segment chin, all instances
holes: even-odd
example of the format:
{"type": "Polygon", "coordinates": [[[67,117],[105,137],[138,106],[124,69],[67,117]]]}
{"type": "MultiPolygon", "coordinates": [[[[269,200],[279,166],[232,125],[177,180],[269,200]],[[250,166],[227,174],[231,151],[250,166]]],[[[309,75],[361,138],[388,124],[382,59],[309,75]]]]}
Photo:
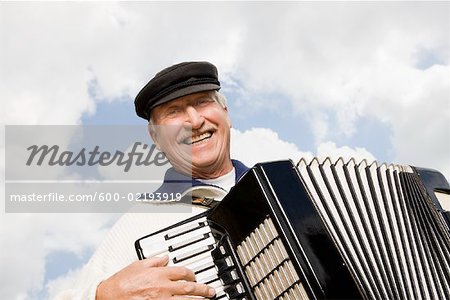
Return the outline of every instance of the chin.
{"type": "Polygon", "coordinates": [[[198,159],[200,160],[193,159],[192,161],[192,165],[198,167],[206,167],[212,165],[215,161],[216,160],[212,160],[198,159]]]}
{"type": "Polygon", "coordinates": [[[193,162],[197,162],[201,163],[204,162],[204,163],[216,161],[220,156],[220,155],[215,153],[215,149],[208,148],[210,149],[203,149],[200,151],[195,151],[195,149],[192,149],[191,155],[192,159],[193,162]]]}

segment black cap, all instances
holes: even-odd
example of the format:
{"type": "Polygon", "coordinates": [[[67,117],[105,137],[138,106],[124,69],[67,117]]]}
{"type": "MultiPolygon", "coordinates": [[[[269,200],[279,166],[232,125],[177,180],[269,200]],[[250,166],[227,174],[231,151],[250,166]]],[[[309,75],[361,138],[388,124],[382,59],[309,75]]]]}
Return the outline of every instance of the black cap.
{"type": "Polygon", "coordinates": [[[156,106],[183,96],[203,91],[220,90],[220,83],[218,80],[218,75],[217,68],[212,64],[208,62],[183,62],[167,68],[157,73],[144,87],[138,94],[135,99],[135,108],[137,115],[149,121],[151,110],[156,106]]]}

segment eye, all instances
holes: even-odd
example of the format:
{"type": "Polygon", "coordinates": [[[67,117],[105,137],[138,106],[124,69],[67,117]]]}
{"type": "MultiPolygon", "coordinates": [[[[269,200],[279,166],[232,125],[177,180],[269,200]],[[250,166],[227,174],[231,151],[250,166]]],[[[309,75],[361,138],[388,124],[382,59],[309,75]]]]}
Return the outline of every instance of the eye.
{"type": "Polygon", "coordinates": [[[181,110],[177,107],[172,107],[170,108],[169,108],[165,111],[164,116],[167,117],[175,117],[180,111],[181,110]]]}
{"type": "Polygon", "coordinates": [[[205,106],[212,102],[212,100],[208,98],[201,98],[197,100],[196,99],[195,106],[200,107],[205,106]]]}

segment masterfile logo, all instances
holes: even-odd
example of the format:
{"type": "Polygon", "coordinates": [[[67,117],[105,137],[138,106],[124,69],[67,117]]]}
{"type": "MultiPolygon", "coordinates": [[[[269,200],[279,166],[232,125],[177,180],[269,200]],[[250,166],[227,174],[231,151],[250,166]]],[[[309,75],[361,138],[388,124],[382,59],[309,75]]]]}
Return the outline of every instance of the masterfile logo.
{"type": "Polygon", "coordinates": [[[96,145],[92,151],[82,147],[79,152],[67,151],[62,151],[58,145],[49,146],[47,145],[33,145],[27,148],[30,152],[26,165],[30,167],[33,163],[39,166],[46,163],[50,166],[70,166],[74,165],[81,166],[108,166],[112,164],[119,166],[124,166],[124,172],[128,172],[133,164],[137,166],[149,166],[153,164],[156,166],[163,166],[169,162],[163,152],[157,151],[155,145],[142,144],[141,142],[135,142],[132,147],[131,151],[127,153],[117,150],[113,153],[106,151],[100,151],[100,146],[96,145]],[[142,148],[142,150],[137,149],[142,148]]]}

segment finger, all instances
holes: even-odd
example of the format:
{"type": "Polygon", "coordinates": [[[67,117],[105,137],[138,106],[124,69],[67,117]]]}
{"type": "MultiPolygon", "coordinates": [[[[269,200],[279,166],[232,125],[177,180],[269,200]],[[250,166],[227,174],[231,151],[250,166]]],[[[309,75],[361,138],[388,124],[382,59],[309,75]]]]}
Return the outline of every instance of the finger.
{"type": "Polygon", "coordinates": [[[179,267],[171,266],[172,267],[167,267],[162,271],[164,271],[167,278],[174,281],[180,280],[184,280],[194,282],[196,281],[195,275],[193,271],[187,268],[183,267],[179,267]]]}
{"type": "Polygon", "coordinates": [[[171,290],[173,295],[187,295],[204,297],[209,298],[214,297],[215,293],[215,290],[205,284],[198,283],[192,282],[183,282],[177,281],[179,282],[172,282],[172,285],[171,290]]]}
{"type": "Polygon", "coordinates": [[[169,298],[172,300],[195,300],[193,299],[198,300],[207,299],[209,298],[200,297],[184,296],[180,296],[176,295],[169,298]]]}
{"type": "Polygon", "coordinates": [[[166,254],[165,256],[159,257],[153,257],[145,259],[144,261],[147,267],[163,267],[167,265],[169,261],[169,258],[166,254]]]}
{"type": "Polygon", "coordinates": [[[198,300],[207,299],[209,298],[200,297],[184,296],[180,296],[176,295],[169,298],[172,300],[195,300],[193,299],[198,300]]]}

